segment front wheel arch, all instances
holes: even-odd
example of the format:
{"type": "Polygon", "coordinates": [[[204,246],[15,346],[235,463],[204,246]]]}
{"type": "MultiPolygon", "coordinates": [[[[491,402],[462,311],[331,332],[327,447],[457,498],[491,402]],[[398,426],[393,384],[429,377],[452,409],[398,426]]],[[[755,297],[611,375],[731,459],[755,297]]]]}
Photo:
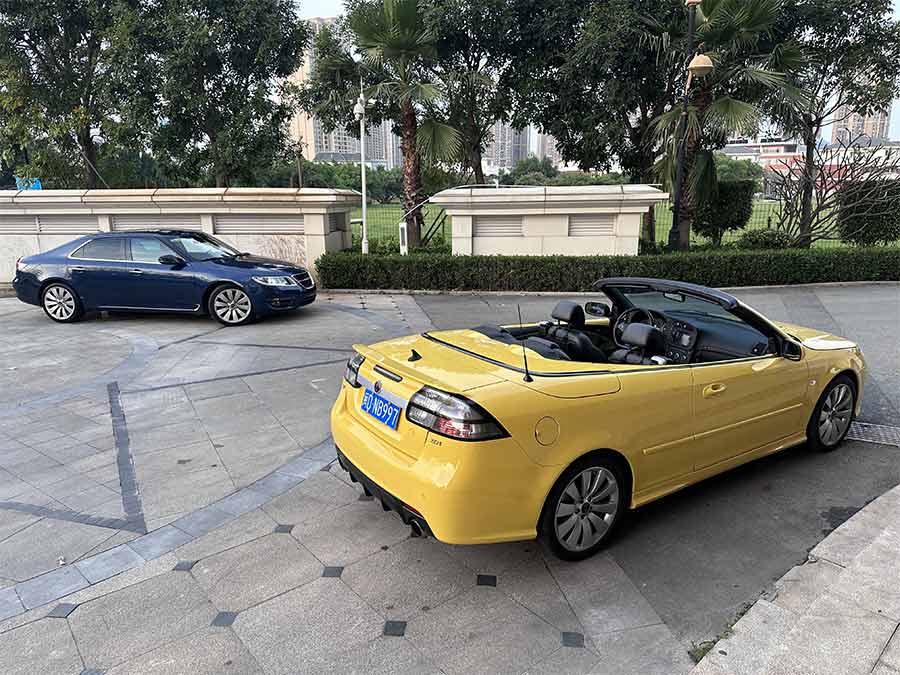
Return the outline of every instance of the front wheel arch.
{"type": "Polygon", "coordinates": [[[209,301],[213,293],[220,287],[228,285],[240,285],[233,282],[221,280],[210,283],[203,292],[200,308],[200,312],[209,315],[209,301]]]}

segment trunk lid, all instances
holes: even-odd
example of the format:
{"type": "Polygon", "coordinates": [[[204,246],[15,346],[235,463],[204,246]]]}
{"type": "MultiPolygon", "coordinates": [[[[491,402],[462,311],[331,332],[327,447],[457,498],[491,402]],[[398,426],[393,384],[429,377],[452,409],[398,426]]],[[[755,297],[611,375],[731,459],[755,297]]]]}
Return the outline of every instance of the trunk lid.
{"type": "MultiPolygon", "coordinates": [[[[463,329],[430,332],[425,336],[416,336],[440,366],[433,374],[437,379],[435,386],[446,389],[446,385],[458,385],[460,392],[501,381],[507,381],[557,398],[577,398],[607,394],[619,391],[620,383],[607,364],[564,361],[545,358],[529,349],[527,353],[529,372],[536,375],[530,383],[524,380],[524,351],[521,343],[508,344],[491,338],[476,330],[463,329]]],[[[424,350],[423,359],[413,364],[419,368],[425,368],[424,350]]]]}

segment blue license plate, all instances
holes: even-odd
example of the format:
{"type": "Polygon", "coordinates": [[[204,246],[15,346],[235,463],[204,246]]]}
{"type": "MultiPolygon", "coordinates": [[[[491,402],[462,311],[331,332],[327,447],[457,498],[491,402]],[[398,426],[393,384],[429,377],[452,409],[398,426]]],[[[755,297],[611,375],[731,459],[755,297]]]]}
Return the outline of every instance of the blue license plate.
{"type": "Polygon", "coordinates": [[[401,408],[370,390],[365,389],[361,409],[379,421],[392,429],[396,429],[398,424],[401,408]]]}

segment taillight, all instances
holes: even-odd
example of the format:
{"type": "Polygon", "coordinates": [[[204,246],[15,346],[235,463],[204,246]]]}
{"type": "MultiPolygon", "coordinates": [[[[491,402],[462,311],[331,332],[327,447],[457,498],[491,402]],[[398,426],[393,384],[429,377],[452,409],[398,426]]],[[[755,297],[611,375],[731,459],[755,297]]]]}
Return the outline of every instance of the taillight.
{"type": "Polygon", "coordinates": [[[407,405],[406,416],[409,421],[440,435],[464,441],[480,441],[496,439],[508,436],[506,430],[486,411],[476,403],[462,396],[448,393],[426,386],[414,394],[407,405]]]}
{"type": "Polygon", "coordinates": [[[345,369],[344,378],[352,387],[357,388],[360,386],[358,379],[358,372],[365,359],[361,354],[357,353],[349,359],[345,369]]]}

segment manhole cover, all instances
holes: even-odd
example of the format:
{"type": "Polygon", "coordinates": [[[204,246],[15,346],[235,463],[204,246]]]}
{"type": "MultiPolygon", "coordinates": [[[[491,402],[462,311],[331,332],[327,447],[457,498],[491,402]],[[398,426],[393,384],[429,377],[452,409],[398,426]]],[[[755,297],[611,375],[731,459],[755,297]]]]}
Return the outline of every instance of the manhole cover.
{"type": "Polygon", "coordinates": [[[894,445],[900,447],[900,427],[873,424],[858,422],[854,422],[851,427],[847,435],[847,439],[876,443],[894,445]]]}

